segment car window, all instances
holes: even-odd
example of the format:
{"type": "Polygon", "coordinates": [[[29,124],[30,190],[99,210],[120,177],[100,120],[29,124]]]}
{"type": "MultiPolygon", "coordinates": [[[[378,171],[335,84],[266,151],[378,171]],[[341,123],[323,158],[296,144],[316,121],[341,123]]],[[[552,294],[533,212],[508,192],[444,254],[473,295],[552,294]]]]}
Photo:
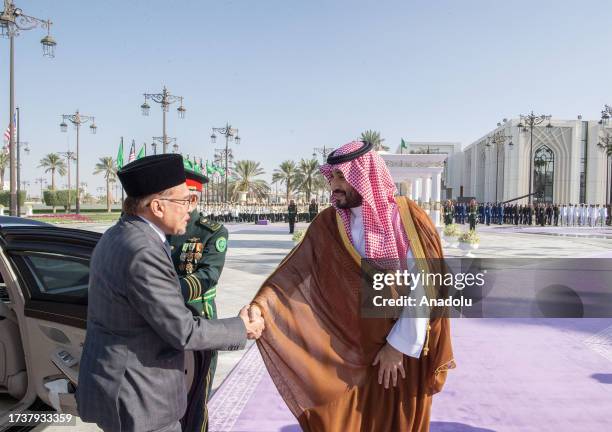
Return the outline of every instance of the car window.
{"type": "Polygon", "coordinates": [[[36,282],[36,287],[33,287],[32,297],[44,298],[49,299],[50,296],[65,296],[81,298],[87,298],[87,293],[89,277],[89,260],[62,255],[40,254],[24,254],[23,257],[33,276],[36,282]]]}

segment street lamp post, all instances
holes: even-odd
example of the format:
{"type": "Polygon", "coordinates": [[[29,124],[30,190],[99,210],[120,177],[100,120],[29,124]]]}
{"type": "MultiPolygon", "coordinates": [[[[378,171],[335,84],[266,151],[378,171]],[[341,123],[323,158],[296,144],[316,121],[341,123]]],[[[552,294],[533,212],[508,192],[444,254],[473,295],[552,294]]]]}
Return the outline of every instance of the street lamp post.
{"type": "Polygon", "coordinates": [[[606,197],[607,203],[612,203],[612,189],[610,183],[610,159],[612,156],[612,135],[608,132],[606,132],[605,136],[601,137],[597,145],[602,150],[606,153],[606,197]]]}
{"type": "Polygon", "coordinates": [[[30,185],[30,182],[26,180],[22,180],[24,181],[21,181],[21,185],[23,186],[22,188],[26,193],[26,198],[27,196],[27,191],[26,187],[30,185]]]}
{"type": "Polygon", "coordinates": [[[22,146],[24,151],[29,155],[29,147],[27,142],[22,142],[20,138],[20,108],[16,106],[16,144],[17,152],[16,161],[17,183],[17,192],[16,194],[17,198],[16,202],[17,208],[17,215],[21,215],[20,202],[20,188],[21,164],[21,160],[20,153],[22,146]]]}
{"type": "MultiPolygon", "coordinates": [[[[214,151],[214,156],[213,161],[216,166],[224,166],[225,157],[227,156],[229,162],[233,162],[233,155],[231,149],[221,148],[215,148],[214,151]]],[[[215,200],[220,203],[223,199],[223,192],[221,184],[224,180],[217,171],[213,177],[217,179],[216,185],[215,200]]]]}
{"type": "Polygon", "coordinates": [[[20,207],[20,203],[19,198],[20,190],[19,186],[20,184],[22,163],[21,162],[21,152],[22,148],[27,155],[30,151],[28,142],[22,142],[17,140],[16,144],[17,150],[17,156],[16,160],[17,170],[17,184],[18,188],[17,193],[17,213],[19,216],[21,212],[20,207]]]}
{"type": "Polygon", "coordinates": [[[43,177],[39,177],[35,179],[35,183],[40,184],[40,197],[41,205],[43,202],[43,187],[47,182],[47,180],[43,177]]]}
{"type": "Polygon", "coordinates": [[[612,203],[612,179],[610,175],[610,170],[612,154],[612,135],[606,130],[610,125],[612,114],[612,106],[605,105],[601,113],[601,119],[598,123],[603,126],[605,134],[602,138],[601,136],[597,146],[606,153],[606,199],[608,203],[612,203]]]}
{"type": "Polygon", "coordinates": [[[70,161],[76,159],[75,153],[71,151],[66,151],[68,152],[60,152],[59,154],[65,157],[66,157],[67,163],[67,172],[68,188],[67,186],[68,194],[67,192],[68,196],[67,208],[70,209],[71,207],[71,174],[70,161]]]}
{"type": "Polygon", "coordinates": [[[552,115],[535,115],[532,110],[531,113],[526,115],[520,115],[520,121],[517,126],[521,132],[525,132],[530,131],[529,175],[529,187],[528,204],[531,204],[532,200],[532,182],[533,160],[533,132],[534,128],[545,121],[548,121],[545,128],[549,129],[553,127],[550,122],[552,115]]]}
{"type": "MultiPolygon", "coordinates": [[[[321,155],[323,160],[323,163],[326,163],[328,155],[333,151],[333,148],[327,147],[325,145],[322,147],[315,147],[313,153],[313,158],[317,159],[317,154],[321,155]]],[[[331,191],[329,191],[329,195],[327,197],[329,203],[331,200],[331,191]]],[[[326,194],[322,193],[322,198],[326,194]]]]}
{"type": "Polygon", "coordinates": [[[117,203],[118,199],[118,194],[119,186],[118,182],[114,179],[113,180],[115,192],[114,200],[112,201],[115,203],[117,203]]]}
{"type": "Polygon", "coordinates": [[[211,143],[214,144],[216,143],[216,137],[215,133],[225,136],[225,171],[224,175],[225,179],[225,184],[224,201],[227,202],[228,200],[228,159],[229,141],[235,141],[238,145],[241,139],[238,134],[238,129],[232,128],[228,122],[224,128],[212,128],[211,143]]]}
{"type": "Polygon", "coordinates": [[[183,105],[183,97],[170,94],[164,85],[162,92],[154,94],[144,93],[144,97],[145,99],[143,103],[140,107],[143,115],[148,117],[150,110],[150,106],[146,101],[151,100],[160,104],[162,108],[162,114],[163,118],[162,123],[162,131],[163,133],[161,138],[164,155],[167,151],[167,148],[169,141],[166,130],[166,114],[169,109],[169,105],[179,101],[180,105],[177,110],[179,118],[183,119],[185,115],[186,109],[183,105]]]}
{"type": "MultiPolygon", "coordinates": [[[[511,140],[512,135],[505,135],[503,130],[499,130],[489,136],[485,145],[488,147],[495,145],[496,155],[496,166],[495,189],[495,202],[498,203],[498,186],[499,164],[499,150],[504,148],[506,140],[511,140]]],[[[511,149],[513,145],[512,140],[508,144],[511,149]]],[[[499,122],[496,126],[500,127],[503,125],[499,122]]]]}
{"type": "Polygon", "coordinates": [[[66,121],[70,121],[76,128],[76,183],[77,187],[76,198],[76,213],[80,214],[80,205],[79,160],[79,145],[80,129],[81,125],[91,121],[91,125],[89,127],[92,134],[96,134],[97,128],[95,122],[95,118],[92,116],[87,116],[80,114],[79,110],[76,110],[75,114],[62,114],[62,122],[60,126],[62,132],[67,132],[67,126],[66,121]]]}
{"type": "Polygon", "coordinates": [[[322,147],[318,147],[314,148],[313,157],[316,158],[318,154],[322,156],[324,164],[326,161],[328,156],[331,152],[333,149],[329,147],[324,146],[322,147]]]}
{"type": "Polygon", "coordinates": [[[41,41],[44,56],[53,57],[56,44],[55,40],[50,34],[50,30],[52,23],[50,20],[44,20],[24,14],[22,10],[14,5],[13,0],[4,0],[4,9],[0,15],[0,36],[4,37],[9,39],[10,52],[9,57],[9,122],[10,140],[9,144],[10,172],[10,214],[14,216],[17,215],[17,204],[18,202],[17,191],[19,185],[17,177],[16,145],[15,128],[15,94],[14,71],[14,38],[20,34],[20,31],[30,30],[39,26],[47,30],[47,35],[41,41]]]}
{"type": "Polygon", "coordinates": [[[152,143],[151,145],[153,149],[153,154],[157,154],[157,149],[158,145],[162,144],[162,150],[164,147],[164,141],[166,142],[166,149],[172,142],[173,146],[173,151],[176,153],[178,149],[177,137],[170,137],[166,136],[164,140],[164,137],[152,137],[152,143]]]}
{"type": "Polygon", "coordinates": [[[88,195],[87,194],[86,192],[87,190],[87,186],[88,186],[86,182],[81,182],[80,185],[80,191],[82,191],[84,196],[88,195]]]}
{"type": "Polygon", "coordinates": [[[105,187],[97,187],[98,197],[98,198],[101,202],[102,195],[106,189],[105,187]]]}

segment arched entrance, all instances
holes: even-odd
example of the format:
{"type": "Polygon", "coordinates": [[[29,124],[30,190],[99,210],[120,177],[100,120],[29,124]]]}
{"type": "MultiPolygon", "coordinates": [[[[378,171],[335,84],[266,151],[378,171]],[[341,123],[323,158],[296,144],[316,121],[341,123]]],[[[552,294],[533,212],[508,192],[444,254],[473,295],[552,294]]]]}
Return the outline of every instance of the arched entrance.
{"type": "Polygon", "coordinates": [[[533,163],[534,171],[534,192],[536,193],[534,200],[538,202],[553,203],[554,160],[554,153],[549,147],[544,145],[536,150],[533,163]]]}

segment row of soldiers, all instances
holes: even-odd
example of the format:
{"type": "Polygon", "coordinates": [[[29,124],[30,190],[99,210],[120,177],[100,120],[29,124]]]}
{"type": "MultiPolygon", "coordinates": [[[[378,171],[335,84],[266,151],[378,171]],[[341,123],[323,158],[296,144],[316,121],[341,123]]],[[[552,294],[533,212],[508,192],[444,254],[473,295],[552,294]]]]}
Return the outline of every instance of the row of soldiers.
{"type": "Polygon", "coordinates": [[[563,205],[547,203],[526,204],[478,203],[474,200],[469,204],[447,200],[443,207],[443,219],[446,224],[454,223],[463,224],[470,221],[470,213],[474,216],[475,222],[488,225],[494,224],[499,225],[506,224],[523,225],[558,226],[598,226],[611,225],[611,210],[610,205],[576,204],[563,205]]]}
{"type": "MultiPolygon", "coordinates": [[[[224,204],[200,204],[200,212],[209,219],[214,222],[227,223],[257,223],[257,221],[264,219],[274,223],[289,223],[291,218],[296,220],[293,222],[309,222],[319,211],[319,204],[313,199],[310,204],[306,205],[294,204],[294,206],[282,204],[258,205],[224,204]]],[[[322,205],[321,210],[327,206],[322,205]]]]}

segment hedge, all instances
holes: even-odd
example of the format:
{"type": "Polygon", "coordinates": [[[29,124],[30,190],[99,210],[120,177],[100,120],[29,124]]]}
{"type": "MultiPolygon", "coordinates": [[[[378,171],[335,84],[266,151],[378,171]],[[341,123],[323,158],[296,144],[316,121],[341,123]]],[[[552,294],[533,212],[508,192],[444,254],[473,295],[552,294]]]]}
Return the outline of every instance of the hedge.
{"type": "MultiPolygon", "coordinates": [[[[0,191],[0,205],[4,206],[6,208],[10,207],[10,192],[8,191],[0,191]]],[[[19,200],[20,206],[24,206],[23,205],[26,199],[26,191],[20,191],[19,196],[19,200]]]]}

